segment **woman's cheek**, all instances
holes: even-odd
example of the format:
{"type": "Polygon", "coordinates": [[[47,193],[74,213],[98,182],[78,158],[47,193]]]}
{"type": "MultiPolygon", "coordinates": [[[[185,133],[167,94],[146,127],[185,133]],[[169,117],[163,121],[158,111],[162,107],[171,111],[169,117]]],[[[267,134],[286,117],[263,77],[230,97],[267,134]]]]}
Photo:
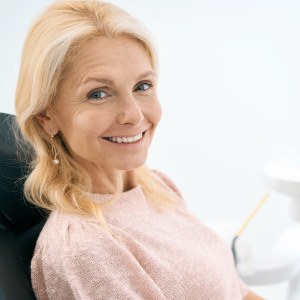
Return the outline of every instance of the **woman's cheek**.
{"type": "Polygon", "coordinates": [[[153,123],[158,124],[162,116],[162,108],[160,102],[157,100],[154,105],[155,105],[154,109],[153,110],[153,115],[154,113],[153,120],[154,120],[153,123]]]}

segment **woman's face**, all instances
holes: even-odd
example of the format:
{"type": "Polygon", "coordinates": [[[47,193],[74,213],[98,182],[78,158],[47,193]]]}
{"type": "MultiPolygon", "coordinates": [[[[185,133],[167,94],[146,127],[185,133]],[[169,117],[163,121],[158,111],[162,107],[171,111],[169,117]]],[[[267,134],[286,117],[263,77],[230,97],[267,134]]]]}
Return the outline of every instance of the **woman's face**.
{"type": "Polygon", "coordinates": [[[115,39],[103,37],[96,38],[83,46],[76,55],[59,89],[58,101],[54,108],[48,110],[49,121],[49,129],[54,133],[59,131],[73,157],[80,163],[87,168],[105,169],[132,170],[144,164],[147,157],[147,153],[157,125],[161,117],[161,110],[156,91],[156,76],[144,48],[136,40],[123,36],[115,39]]]}

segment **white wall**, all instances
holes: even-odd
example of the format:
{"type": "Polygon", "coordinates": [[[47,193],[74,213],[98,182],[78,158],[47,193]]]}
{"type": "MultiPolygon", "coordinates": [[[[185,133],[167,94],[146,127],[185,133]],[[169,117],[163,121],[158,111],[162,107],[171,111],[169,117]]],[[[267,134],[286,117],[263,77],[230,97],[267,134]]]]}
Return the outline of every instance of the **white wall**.
{"type": "MultiPolygon", "coordinates": [[[[165,172],[173,179],[183,192],[190,209],[201,219],[206,221],[243,220],[267,190],[262,181],[261,165],[272,156],[285,156],[299,163],[300,140],[297,133],[300,127],[299,108],[300,46],[299,33],[300,23],[299,19],[300,3],[295,0],[255,0],[249,1],[223,0],[187,0],[183,1],[173,0],[112,0],[144,21],[157,38],[161,63],[160,84],[160,98],[165,112],[151,151],[148,164],[165,172]]],[[[23,1],[0,1],[0,36],[1,40],[0,73],[0,111],[14,113],[14,93],[22,44],[27,29],[34,16],[51,0],[29,0],[23,1]]],[[[257,256],[266,253],[281,233],[290,223],[286,213],[287,201],[279,194],[271,194],[271,198],[245,234],[257,256]]],[[[286,284],[253,289],[268,299],[284,299],[286,284]]]]}

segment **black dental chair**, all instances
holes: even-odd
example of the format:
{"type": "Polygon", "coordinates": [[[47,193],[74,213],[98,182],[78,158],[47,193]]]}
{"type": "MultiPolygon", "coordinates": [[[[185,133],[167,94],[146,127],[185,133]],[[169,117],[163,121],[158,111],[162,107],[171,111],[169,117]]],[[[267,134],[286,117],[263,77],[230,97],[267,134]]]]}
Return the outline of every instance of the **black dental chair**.
{"type": "MultiPolygon", "coordinates": [[[[30,274],[30,264],[37,238],[46,220],[46,214],[27,202],[23,195],[23,178],[26,173],[26,163],[20,159],[15,141],[15,137],[11,129],[15,121],[15,116],[0,112],[0,300],[31,300],[35,298],[31,285],[30,274]]],[[[29,147],[27,152],[31,153],[29,147]]]]}

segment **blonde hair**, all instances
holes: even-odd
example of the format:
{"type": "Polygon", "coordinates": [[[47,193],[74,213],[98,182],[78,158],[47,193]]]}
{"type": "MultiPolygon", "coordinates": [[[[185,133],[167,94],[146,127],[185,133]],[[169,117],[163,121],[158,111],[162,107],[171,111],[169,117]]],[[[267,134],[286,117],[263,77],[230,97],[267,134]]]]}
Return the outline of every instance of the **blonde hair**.
{"type": "MultiPolygon", "coordinates": [[[[91,200],[86,193],[92,191],[91,179],[87,171],[72,158],[61,139],[51,139],[50,135],[44,131],[34,116],[54,104],[57,99],[57,91],[65,72],[80,47],[88,41],[98,36],[116,37],[120,35],[125,35],[133,38],[142,44],[148,55],[153,68],[157,73],[157,59],[151,36],[143,24],[121,9],[111,4],[94,0],[88,1],[75,1],[58,1],[49,6],[39,17],[30,30],[25,41],[16,93],[16,111],[17,121],[25,140],[31,144],[34,150],[34,157],[30,165],[30,172],[25,183],[24,192],[27,199],[31,202],[47,211],[58,209],[71,213],[95,216],[106,229],[108,228],[102,213],[101,205],[91,200]],[[60,162],[59,166],[53,164],[52,142],[58,151],[60,162]]],[[[136,169],[137,179],[147,197],[154,206],[160,210],[176,206],[178,200],[174,196],[147,167],[143,167],[136,169]]],[[[112,201],[121,193],[120,184],[117,185],[112,201]]]]}

